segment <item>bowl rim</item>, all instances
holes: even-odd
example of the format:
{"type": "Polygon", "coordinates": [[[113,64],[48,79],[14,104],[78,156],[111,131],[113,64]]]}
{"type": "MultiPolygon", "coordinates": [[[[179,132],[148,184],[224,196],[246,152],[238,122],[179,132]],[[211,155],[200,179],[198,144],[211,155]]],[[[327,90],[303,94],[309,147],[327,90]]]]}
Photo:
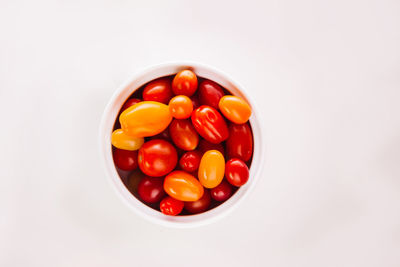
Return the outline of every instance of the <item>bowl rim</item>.
{"type": "Polygon", "coordinates": [[[245,199],[254,188],[261,175],[262,170],[264,166],[264,153],[263,128],[259,120],[260,116],[255,103],[241,85],[224,72],[214,67],[201,63],[190,61],[171,61],[153,65],[135,73],[119,86],[110,99],[103,113],[99,130],[99,146],[101,158],[108,177],[108,180],[121,200],[137,214],[151,222],[167,227],[180,228],[186,228],[199,226],[209,224],[218,220],[229,214],[235,208],[245,199]],[[115,167],[112,154],[112,146],[110,140],[112,131],[120,109],[133,92],[152,80],[164,76],[172,75],[182,69],[191,69],[200,77],[206,78],[215,81],[234,94],[245,98],[252,108],[252,114],[249,120],[253,134],[253,154],[252,163],[250,169],[250,178],[248,182],[237,190],[230,198],[220,205],[208,211],[199,214],[178,216],[168,216],[147,206],[138,199],[126,188],[115,167]]]}

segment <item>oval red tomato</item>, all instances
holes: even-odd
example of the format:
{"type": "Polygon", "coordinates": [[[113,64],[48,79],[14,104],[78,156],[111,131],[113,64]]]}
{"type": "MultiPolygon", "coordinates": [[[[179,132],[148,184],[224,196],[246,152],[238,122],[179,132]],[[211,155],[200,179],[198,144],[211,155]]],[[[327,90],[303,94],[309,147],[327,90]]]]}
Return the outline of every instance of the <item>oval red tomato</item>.
{"type": "Polygon", "coordinates": [[[128,99],[124,104],[121,109],[121,112],[125,110],[131,106],[132,106],[137,103],[141,102],[141,100],[136,98],[130,98],[132,99],[128,99]]]}
{"type": "Polygon", "coordinates": [[[211,197],[216,200],[219,201],[224,201],[228,199],[232,194],[232,187],[229,183],[224,180],[219,184],[219,185],[212,189],[211,190],[211,197]]]}
{"type": "Polygon", "coordinates": [[[192,71],[188,70],[183,70],[176,74],[176,75],[173,80],[172,85],[172,89],[175,95],[184,95],[189,96],[189,97],[193,95],[197,89],[198,83],[197,77],[192,71]]]}
{"type": "Polygon", "coordinates": [[[197,109],[200,105],[200,102],[198,97],[197,94],[191,97],[193,108],[193,110],[197,109]]]}
{"type": "Polygon", "coordinates": [[[182,169],[182,170],[186,171],[190,173],[195,171],[198,169],[202,155],[200,152],[195,150],[196,151],[190,151],[183,154],[179,161],[179,164],[182,169]]]}
{"type": "Polygon", "coordinates": [[[185,202],[184,205],[185,209],[191,213],[195,214],[198,213],[206,211],[209,207],[211,203],[211,198],[210,193],[209,191],[205,189],[203,195],[199,200],[190,202],[185,202]]]}
{"type": "Polygon", "coordinates": [[[148,101],[155,101],[167,104],[173,96],[171,86],[171,82],[169,78],[161,78],[152,81],[146,85],[143,91],[143,100],[148,101]]]}
{"type": "Polygon", "coordinates": [[[138,189],[138,193],[140,197],[144,202],[149,203],[155,203],[160,201],[165,195],[165,193],[163,187],[163,180],[162,178],[154,177],[145,177],[139,182],[138,189]]]}
{"type": "Polygon", "coordinates": [[[252,132],[248,123],[242,124],[233,124],[233,123],[229,125],[229,137],[226,142],[226,150],[228,159],[234,158],[238,158],[246,162],[251,158],[253,151],[253,139],[252,132]]]}
{"type": "Polygon", "coordinates": [[[158,139],[154,139],[156,140],[151,140],[143,144],[143,145],[139,150],[138,160],[141,171],[147,175],[156,177],[165,175],[171,172],[175,167],[177,163],[178,158],[176,149],[168,142],[164,140],[158,139]]]}
{"type": "Polygon", "coordinates": [[[228,182],[233,185],[237,187],[239,187],[243,185],[248,181],[249,177],[249,169],[245,163],[241,160],[236,158],[232,159],[231,159],[226,163],[225,170],[225,176],[228,182]]]}
{"type": "Polygon", "coordinates": [[[208,80],[205,80],[199,84],[199,98],[201,105],[207,105],[212,107],[216,109],[218,109],[219,102],[220,100],[224,95],[224,93],[221,87],[216,83],[212,81],[208,80]]]}
{"type": "Polygon", "coordinates": [[[131,151],[115,148],[113,152],[113,157],[115,165],[122,170],[131,171],[137,168],[138,166],[138,152],[136,151],[131,151]]]}
{"type": "Polygon", "coordinates": [[[196,130],[203,138],[212,143],[217,144],[227,139],[229,135],[227,124],[221,114],[215,109],[209,106],[202,105],[194,111],[192,113],[191,119],[194,127],[196,130]]]}
{"type": "Polygon", "coordinates": [[[210,150],[217,150],[220,152],[225,156],[225,152],[224,147],[221,143],[217,144],[214,144],[207,141],[208,140],[201,139],[199,143],[198,148],[202,154],[210,150]]]}
{"type": "Polygon", "coordinates": [[[179,214],[183,210],[184,204],[184,202],[173,198],[169,196],[168,196],[161,201],[160,205],[160,209],[163,214],[174,216],[179,214]]]}
{"type": "Polygon", "coordinates": [[[180,120],[174,119],[170,125],[169,128],[169,132],[174,144],[179,148],[180,148],[186,151],[194,150],[197,146],[199,141],[199,137],[196,131],[190,121],[190,120],[183,119],[185,120],[180,120]]]}

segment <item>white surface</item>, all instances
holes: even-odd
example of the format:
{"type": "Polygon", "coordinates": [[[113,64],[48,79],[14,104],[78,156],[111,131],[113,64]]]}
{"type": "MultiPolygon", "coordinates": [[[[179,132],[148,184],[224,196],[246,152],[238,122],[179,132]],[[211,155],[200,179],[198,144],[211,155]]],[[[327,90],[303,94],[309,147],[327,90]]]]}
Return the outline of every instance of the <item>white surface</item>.
{"type": "Polygon", "coordinates": [[[269,266],[400,266],[400,243],[400,1],[300,1],[292,0],[270,1],[195,1],[42,1],[21,1],[1,0],[0,6],[0,109],[2,129],[0,135],[0,266],[172,266],[269,266]],[[155,63],[179,59],[190,59],[213,65],[225,71],[251,90],[262,111],[268,145],[266,167],[258,186],[239,209],[215,224],[196,229],[176,230],[149,224],[122,204],[108,184],[98,155],[97,138],[101,113],[116,87],[134,71],[155,63]]]}

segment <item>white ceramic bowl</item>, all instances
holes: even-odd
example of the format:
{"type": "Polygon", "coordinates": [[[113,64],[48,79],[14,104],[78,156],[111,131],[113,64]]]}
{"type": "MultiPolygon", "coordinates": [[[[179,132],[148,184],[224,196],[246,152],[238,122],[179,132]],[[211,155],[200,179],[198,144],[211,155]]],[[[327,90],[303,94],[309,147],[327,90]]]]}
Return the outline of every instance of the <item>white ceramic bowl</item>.
{"type": "Polygon", "coordinates": [[[134,75],[115,92],[108,104],[103,115],[100,127],[100,136],[99,136],[101,155],[108,175],[113,186],[117,193],[128,206],[139,215],[155,223],[170,227],[184,228],[202,225],[214,222],[224,216],[237,207],[239,203],[249,194],[254,187],[261,174],[261,170],[264,164],[263,157],[264,151],[262,128],[260,124],[257,109],[245,89],[224,73],[212,67],[197,63],[191,62],[172,62],[153,66],[142,71],[134,75]],[[240,187],[232,197],[217,207],[203,213],[193,215],[175,216],[168,216],[145,205],[129,192],[122,181],[117,171],[113,161],[111,139],[111,134],[120,109],[124,103],[130,96],[134,92],[149,81],[161,77],[175,74],[184,69],[189,69],[195,72],[198,76],[209,79],[216,82],[228,90],[233,94],[242,97],[248,101],[252,107],[253,112],[250,121],[253,133],[254,143],[254,148],[249,180],[244,186],[240,187]]]}

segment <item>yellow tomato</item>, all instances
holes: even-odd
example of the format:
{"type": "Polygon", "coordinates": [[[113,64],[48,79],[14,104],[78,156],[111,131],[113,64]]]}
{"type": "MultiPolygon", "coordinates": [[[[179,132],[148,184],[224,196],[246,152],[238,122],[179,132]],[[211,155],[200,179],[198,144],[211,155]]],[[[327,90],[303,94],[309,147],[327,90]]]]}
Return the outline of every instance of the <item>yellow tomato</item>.
{"type": "Polygon", "coordinates": [[[128,135],[121,129],[117,129],[112,133],[111,140],[112,145],[120,149],[128,150],[132,151],[137,150],[142,146],[144,142],[144,138],[140,137],[133,137],[129,135],[128,135]]]}
{"type": "Polygon", "coordinates": [[[246,123],[251,115],[251,108],[247,102],[243,99],[239,97],[230,95],[227,95],[222,97],[219,102],[219,108],[220,110],[226,118],[233,122],[237,124],[241,124],[246,123]]]}
{"type": "Polygon", "coordinates": [[[151,101],[142,101],[130,107],[121,113],[119,119],[121,124],[121,128],[129,135],[136,137],[146,137],[155,135],[161,132],[167,128],[172,119],[172,117],[168,106],[159,102],[151,101]]]}
{"type": "Polygon", "coordinates": [[[198,177],[200,182],[204,187],[209,188],[213,188],[219,185],[223,179],[225,171],[225,161],[224,157],[220,151],[216,150],[209,150],[202,156],[199,167],[198,173],[198,177]]]}
{"type": "Polygon", "coordinates": [[[203,196],[204,192],[204,188],[196,178],[190,174],[183,171],[173,171],[165,177],[164,184],[164,189],[167,194],[176,199],[183,201],[197,201],[203,196]]]}

